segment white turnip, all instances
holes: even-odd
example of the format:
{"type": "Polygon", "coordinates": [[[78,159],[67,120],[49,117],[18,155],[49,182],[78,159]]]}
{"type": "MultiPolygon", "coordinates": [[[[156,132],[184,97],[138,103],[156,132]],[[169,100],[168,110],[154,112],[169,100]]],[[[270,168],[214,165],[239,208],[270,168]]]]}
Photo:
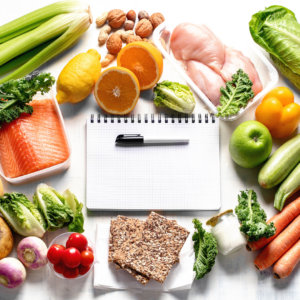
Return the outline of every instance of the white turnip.
{"type": "Polygon", "coordinates": [[[45,243],[40,239],[36,237],[27,237],[22,240],[19,244],[17,248],[17,252],[19,260],[27,267],[30,269],[34,269],[35,270],[39,269],[43,267],[47,264],[47,247],[45,243]]]}
{"type": "Polygon", "coordinates": [[[8,257],[1,260],[0,261],[0,284],[6,287],[11,289],[15,288],[19,286],[25,281],[26,277],[26,271],[22,263],[18,260],[14,258],[8,257]]]}

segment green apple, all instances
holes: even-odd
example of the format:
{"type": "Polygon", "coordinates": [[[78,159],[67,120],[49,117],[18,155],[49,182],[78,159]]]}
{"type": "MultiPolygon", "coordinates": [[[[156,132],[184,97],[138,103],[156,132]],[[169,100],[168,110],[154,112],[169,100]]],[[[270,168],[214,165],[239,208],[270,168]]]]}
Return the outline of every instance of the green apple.
{"type": "Polygon", "coordinates": [[[245,168],[252,168],[259,165],[266,160],[269,156],[272,150],[272,138],[270,133],[266,126],[261,123],[257,121],[246,121],[238,126],[233,133],[231,137],[229,145],[229,149],[232,159],[239,165],[245,168]]]}

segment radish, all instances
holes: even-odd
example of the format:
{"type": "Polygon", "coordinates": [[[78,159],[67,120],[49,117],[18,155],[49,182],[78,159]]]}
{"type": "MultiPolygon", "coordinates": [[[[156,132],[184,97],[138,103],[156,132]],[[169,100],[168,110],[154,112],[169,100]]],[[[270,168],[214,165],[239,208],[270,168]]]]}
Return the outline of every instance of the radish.
{"type": "Polygon", "coordinates": [[[26,271],[24,267],[20,261],[14,258],[9,257],[1,260],[0,261],[0,284],[4,286],[5,287],[12,289],[17,287],[21,285],[25,280],[26,276],[26,271]]]}
{"type": "Polygon", "coordinates": [[[22,240],[19,244],[17,248],[17,254],[19,259],[24,265],[30,269],[34,269],[35,270],[39,269],[43,267],[47,264],[48,260],[47,259],[47,247],[45,243],[40,239],[36,237],[27,237],[22,240]]]}

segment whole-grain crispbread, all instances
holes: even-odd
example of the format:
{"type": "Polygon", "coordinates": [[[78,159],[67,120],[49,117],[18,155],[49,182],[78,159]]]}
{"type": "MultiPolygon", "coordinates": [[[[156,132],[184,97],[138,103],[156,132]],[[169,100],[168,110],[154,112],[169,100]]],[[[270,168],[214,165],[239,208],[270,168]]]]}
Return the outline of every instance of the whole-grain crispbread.
{"type": "Polygon", "coordinates": [[[111,263],[115,263],[117,269],[123,268],[145,286],[148,283],[150,279],[144,275],[137,272],[128,267],[124,266],[120,266],[114,259],[114,252],[119,249],[121,245],[127,241],[131,241],[136,238],[137,235],[141,233],[143,229],[144,221],[139,220],[125,217],[126,216],[118,216],[116,220],[111,220],[110,234],[109,243],[109,250],[108,261],[111,263]]]}
{"type": "Polygon", "coordinates": [[[142,232],[143,233],[135,235],[135,238],[122,244],[119,249],[114,251],[114,259],[122,266],[126,266],[159,282],[163,283],[169,273],[171,268],[178,260],[180,252],[189,234],[189,232],[184,228],[180,226],[175,222],[167,219],[164,217],[152,212],[144,224],[142,232]]]}

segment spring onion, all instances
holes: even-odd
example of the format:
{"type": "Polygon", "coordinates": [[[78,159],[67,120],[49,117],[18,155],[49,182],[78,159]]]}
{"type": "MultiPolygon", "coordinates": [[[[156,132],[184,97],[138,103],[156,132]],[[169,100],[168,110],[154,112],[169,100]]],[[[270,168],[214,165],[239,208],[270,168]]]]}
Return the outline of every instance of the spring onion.
{"type": "Polygon", "coordinates": [[[37,10],[6,24],[0,27],[0,55],[0,66],[6,65],[5,71],[10,71],[22,62],[22,66],[0,81],[2,83],[12,79],[17,79],[25,76],[47,61],[73,45],[76,40],[88,29],[92,21],[92,17],[90,11],[89,6],[79,1],[69,0],[65,0],[47,6],[37,10]],[[45,47],[40,46],[52,40],[52,43],[45,47]],[[39,52],[35,53],[36,47],[41,47],[39,52]],[[10,64],[16,57],[20,58],[14,62],[10,64]]]}

